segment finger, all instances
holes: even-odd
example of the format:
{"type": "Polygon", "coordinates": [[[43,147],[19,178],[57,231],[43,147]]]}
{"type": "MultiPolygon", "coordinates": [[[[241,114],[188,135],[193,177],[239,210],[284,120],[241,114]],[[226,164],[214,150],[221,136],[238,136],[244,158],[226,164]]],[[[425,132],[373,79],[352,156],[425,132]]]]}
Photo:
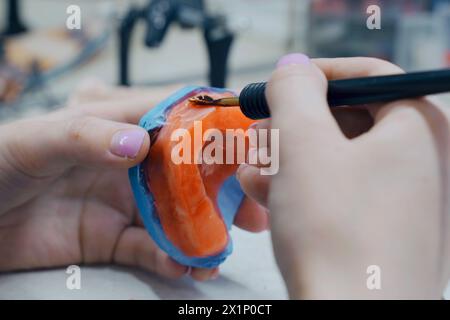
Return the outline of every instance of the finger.
{"type": "Polygon", "coordinates": [[[52,115],[39,118],[12,123],[2,128],[2,154],[21,171],[35,177],[47,176],[68,168],[75,165],[79,165],[92,167],[127,168],[134,166],[142,161],[148,153],[150,142],[149,134],[142,127],[86,116],[74,117],[66,116],[66,119],[55,119],[52,115]]]}
{"type": "MultiPolygon", "coordinates": [[[[241,228],[251,232],[260,232],[269,229],[269,219],[266,207],[264,207],[267,203],[267,190],[252,190],[261,186],[260,181],[268,181],[267,175],[261,175],[259,169],[255,180],[251,181],[245,169],[248,165],[243,163],[238,169],[236,175],[238,180],[243,180],[240,183],[243,190],[247,195],[240,207],[239,211],[234,220],[234,224],[241,228]],[[252,185],[255,181],[256,185],[252,185]],[[245,173],[241,175],[242,171],[245,173]]],[[[270,120],[262,120],[254,124],[251,128],[257,131],[257,144],[252,146],[252,141],[251,139],[247,158],[247,162],[258,168],[261,167],[267,167],[268,165],[262,164],[259,157],[261,149],[269,150],[271,145],[270,132],[270,120]],[[262,134],[263,139],[261,139],[261,132],[262,134]]],[[[263,183],[262,186],[267,189],[269,187],[263,183]]]]}
{"type": "Polygon", "coordinates": [[[101,80],[95,77],[91,77],[82,80],[80,84],[76,87],[68,99],[67,104],[68,107],[75,107],[83,103],[96,101],[107,98],[109,95],[111,87],[101,80]]]}
{"type": "Polygon", "coordinates": [[[113,102],[121,100],[126,100],[131,98],[146,97],[151,99],[160,92],[168,91],[167,92],[176,90],[179,86],[156,87],[152,88],[147,88],[112,86],[99,79],[91,76],[90,78],[84,79],[75,89],[69,98],[67,104],[69,107],[78,108],[84,104],[96,102],[113,102]]]}
{"type": "Polygon", "coordinates": [[[187,272],[188,268],[177,263],[165,253],[157,247],[157,246],[151,239],[145,230],[145,229],[137,227],[128,227],[121,235],[117,243],[114,255],[114,262],[118,264],[135,267],[138,267],[168,278],[175,279],[182,276],[187,272]]]}
{"type": "Polygon", "coordinates": [[[73,98],[70,104],[70,108],[79,110],[85,114],[111,120],[130,123],[137,124],[141,117],[159,103],[165,99],[178,89],[179,85],[167,87],[150,89],[130,89],[114,87],[109,87],[96,94],[90,93],[87,98],[82,96],[77,98],[73,98]],[[78,99],[79,102],[73,102],[78,99]]]}
{"type": "Polygon", "coordinates": [[[413,133],[418,136],[426,136],[428,132],[424,132],[423,135],[419,135],[420,130],[424,129],[444,127],[435,124],[439,122],[444,122],[439,119],[443,119],[441,111],[440,113],[435,106],[426,102],[426,99],[418,98],[419,99],[400,100],[385,104],[377,113],[377,124],[371,131],[370,139],[371,138],[378,142],[380,139],[386,142],[390,142],[397,146],[400,140],[407,144],[411,139],[411,134],[413,133]],[[423,125],[424,123],[433,124],[428,127],[423,125]]]}
{"type": "Polygon", "coordinates": [[[243,163],[239,167],[237,173],[237,179],[239,180],[241,187],[246,195],[261,205],[267,208],[267,199],[269,190],[270,176],[261,174],[260,168],[243,163]]]}
{"type": "Polygon", "coordinates": [[[273,128],[278,128],[283,131],[280,135],[285,141],[284,145],[301,144],[305,145],[307,144],[316,145],[319,140],[324,143],[328,143],[332,140],[343,136],[338,126],[329,109],[326,97],[327,95],[327,82],[325,77],[321,70],[314,64],[310,62],[309,58],[301,54],[294,54],[283,57],[279,62],[277,68],[272,75],[267,85],[266,94],[268,103],[271,110],[273,128]]]}
{"type": "Polygon", "coordinates": [[[404,71],[398,66],[387,61],[375,58],[361,57],[354,57],[350,58],[328,58],[312,59],[312,62],[320,68],[328,80],[332,80],[350,78],[364,77],[395,74],[404,73],[404,71]]]}
{"type": "Polygon", "coordinates": [[[234,222],[235,225],[240,228],[250,232],[260,232],[269,229],[269,219],[267,209],[262,206],[257,202],[249,197],[245,197],[240,206],[238,212],[235,217],[234,222]]]}
{"type": "MultiPolygon", "coordinates": [[[[403,69],[396,65],[387,61],[375,58],[361,57],[354,57],[352,58],[328,58],[314,59],[312,60],[324,73],[328,80],[332,80],[349,78],[366,77],[386,75],[399,74],[404,73],[403,69]]],[[[379,119],[378,112],[383,105],[379,104],[372,104],[366,108],[377,123],[379,119]]]]}
{"type": "Polygon", "coordinates": [[[131,97],[125,100],[105,101],[96,101],[83,104],[77,107],[77,110],[88,116],[92,116],[115,121],[134,124],[137,124],[142,116],[144,115],[167,96],[162,97],[156,96],[149,97],[145,96],[140,96],[136,97],[131,97]]]}
{"type": "Polygon", "coordinates": [[[133,224],[136,226],[144,228],[145,226],[142,218],[140,214],[139,213],[137,208],[135,208],[135,212],[133,224]]]}
{"type": "Polygon", "coordinates": [[[256,141],[250,140],[250,148],[257,148],[266,147],[270,148],[270,130],[271,126],[270,121],[269,119],[265,119],[254,123],[254,124],[249,127],[254,130],[258,133],[256,141]],[[254,142],[258,143],[256,144],[258,145],[253,145],[254,142]]]}
{"type": "Polygon", "coordinates": [[[192,268],[190,272],[190,276],[195,280],[200,281],[214,280],[215,279],[219,276],[219,268],[208,269],[204,268],[192,268]]]}
{"type": "MultiPolygon", "coordinates": [[[[410,126],[415,122],[421,122],[419,112],[416,112],[418,105],[422,105],[422,99],[413,99],[411,100],[401,100],[389,103],[377,104],[372,104],[365,107],[370,113],[376,125],[371,129],[371,136],[376,139],[387,134],[392,134],[399,131],[403,127],[410,126]]],[[[377,76],[382,75],[399,74],[404,73],[403,69],[389,62],[383,60],[372,58],[340,58],[336,59],[315,59],[314,63],[319,66],[326,75],[328,79],[338,79],[354,77],[377,76]]],[[[357,132],[361,128],[354,128],[357,132]]],[[[361,118],[358,123],[362,124],[361,118]]],[[[352,123],[356,124],[356,120],[352,123]]]]}

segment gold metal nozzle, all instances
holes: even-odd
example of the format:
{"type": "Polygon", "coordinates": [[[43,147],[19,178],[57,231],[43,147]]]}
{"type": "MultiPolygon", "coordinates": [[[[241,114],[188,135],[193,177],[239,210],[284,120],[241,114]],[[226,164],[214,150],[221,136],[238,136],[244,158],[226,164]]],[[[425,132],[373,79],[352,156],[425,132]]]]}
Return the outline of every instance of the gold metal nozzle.
{"type": "Polygon", "coordinates": [[[193,97],[189,98],[189,101],[197,105],[208,106],[239,106],[239,98],[237,97],[229,97],[217,99],[213,99],[213,98],[207,95],[200,95],[193,97]]]}

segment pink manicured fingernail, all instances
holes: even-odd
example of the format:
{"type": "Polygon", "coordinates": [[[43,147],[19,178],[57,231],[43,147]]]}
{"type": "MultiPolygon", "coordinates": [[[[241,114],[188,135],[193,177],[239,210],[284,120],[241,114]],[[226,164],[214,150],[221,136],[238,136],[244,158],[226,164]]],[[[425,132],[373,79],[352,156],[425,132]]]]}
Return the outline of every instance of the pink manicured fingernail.
{"type": "Polygon", "coordinates": [[[143,143],[146,132],[144,130],[134,129],[124,130],[118,132],[113,136],[110,149],[112,153],[118,156],[126,158],[135,158],[137,155],[143,143]]]}
{"type": "Polygon", "coordinates": [[[289,65],[309,64],[310,60],[308,56],[300,53],[293,53],[284,56],[280,58],[277,64],[277,68],[278,68],[289,65]]]}
{"type": "Polygon", "coordinates": [[[236,179],[239,180],[240,178],[240,176],[243,170],[245,170],[245,168],[249,165],[245,163],[241,163],[243,164],[240,164],[236,172],[236,179]]]}

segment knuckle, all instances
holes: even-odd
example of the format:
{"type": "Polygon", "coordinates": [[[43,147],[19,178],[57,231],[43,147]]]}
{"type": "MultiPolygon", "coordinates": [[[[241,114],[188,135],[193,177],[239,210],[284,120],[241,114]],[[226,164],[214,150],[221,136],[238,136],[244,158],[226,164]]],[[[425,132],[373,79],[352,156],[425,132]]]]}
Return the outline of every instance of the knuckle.
{"type": "Polygon", "coordinates": [[[326,88],[326,77],[319,68],[314,66],[312,64],[308,67],[298,65],[294,65],[289,68],[283,68],[275,70],[267,84],[266,93],[269,100],[271,100],[275,97],[280,97],[280,93],[290,92],[295,93],[299,91],[304,86],[320,88],[326,88]]]}
{"type": "MultiPolygon", "coordinates": [[[[35,147],[37,144],[35,138],[39,137],[42,141],[47,142],[46,134],[42,134],[48,127],[48,123],[33,119],[25,119],[5,125],[2,129],[6,129],[5,136],[7,138],[3,146],[2,159],[5,162],[2,164],[13,169],[20,173],[24,178],[39,179],[46,178],[47,174],[42,170],[46,163],[46,156],[36,151],[35,147]],[[33,137],[34,142],[28,138],[33,137]],[[17,134],[12,134],[10,133],[17,132],[17,134]]],[[[18,180],[19,185],[20,184],[22,180],[18,180]]],[[[4,133],[0,132],[0,136],[4,133]]]]}
{"type": "Polygon", "coordinates": [[[81,102],[77,102],[75,106],[76,112],[75,116],[78,117],[83,117],[90,116],[93,114],[92,110],[96,108],[95,107],[94,103],[90,102],[83,102],[79,101],[81,102]]]}
{"type": "Polygon", "coordinates": [[[66,125],[66,135],[69,142],[78,143],[83,137],[85,129],[92,123],[93,119],[93,118],[88,116],[82,115],[80,115],[68,121],[66,125]]]}
{"type": "Polygon", "coordinates": [[[269,82],[276,83],[294,83],[300,81],[306,81],[310,82],[314,79],[322,80],[322,78],[318,69],[311,67],[306,67],[298,65],[293,65],[292,67],[286,68],[281,68],[274,71],[271,77],[269,82]]]}

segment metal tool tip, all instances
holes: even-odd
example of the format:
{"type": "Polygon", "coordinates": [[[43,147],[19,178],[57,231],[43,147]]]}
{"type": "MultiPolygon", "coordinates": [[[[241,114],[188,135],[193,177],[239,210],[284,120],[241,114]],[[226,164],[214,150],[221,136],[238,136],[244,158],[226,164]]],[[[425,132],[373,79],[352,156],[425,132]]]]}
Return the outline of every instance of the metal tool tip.
{"type": "Polygon", "coordinates": [[[192,97],[188,99],[189,101],[198,105],[209,105],[213,104],[216,100],[211,97],[207,95],[197,95],[199,96],[192,97]]]}
{"type": "Polygon", "coordinates": [[[189,101],[197,105],[206,106],[215,106],[228,107],[239,106],[239,98],[237,97],[227,97],[216,99],[213,98],[207,95],[200,95],[193,97],[189,98],[189,101]]]}

